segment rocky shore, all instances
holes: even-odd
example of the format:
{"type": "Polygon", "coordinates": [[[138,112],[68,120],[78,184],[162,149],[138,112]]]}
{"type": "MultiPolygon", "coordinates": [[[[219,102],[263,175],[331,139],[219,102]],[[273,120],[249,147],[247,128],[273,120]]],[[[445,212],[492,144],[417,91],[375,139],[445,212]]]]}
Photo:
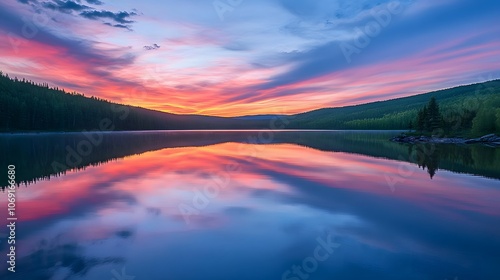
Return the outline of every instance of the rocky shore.
{"type": "Polygon", "coordinates": [[[426,136],[409,136],[404,134],[389,139],[394,142],[415,144],[416,143],[425,143],[448,144],[483,144],[489,146],[496,147],[500,147],[500,136],[493,134],[486,135],[479,138],[468,139],[462,138],[441,138],[430,136],[432,137],[426,136]]]}

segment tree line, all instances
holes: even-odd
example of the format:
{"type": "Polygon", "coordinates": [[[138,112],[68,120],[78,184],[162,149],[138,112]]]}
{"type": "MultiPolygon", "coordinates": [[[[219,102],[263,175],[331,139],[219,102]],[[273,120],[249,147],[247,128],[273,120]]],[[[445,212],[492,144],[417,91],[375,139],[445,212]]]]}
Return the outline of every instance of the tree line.
{"type": "MultiPolygon", "coordinates": [[[[14,132],[19,131],[77,131],[99,129],[103,121],[114,130],[157,130],[180,129],[270,129],[272,119],[247,119],[214,117],[194,115],[179,115],[114,103],[97,97],[88,97],[76,92],[67,92],[56,87],[51,87],[46,83],[38,84],[25,79],[11,78],[0,71],[0,131],[14,132]]],[[[325,108],[299,114],[287,116],[288,121],[284,129],[360,129],[397,130],[414,129],[422,133],[429,133],[440,128],[448,135],[456,134],[473,135],[500,133],[500,79],[479,84],[464,86],[402,98],[359,105],[334,108],[325,108]]]]}
{"type": "Polygon", "coordinates": [[[432,97],[426,105],[418,111],[417,115],[414,121],[410,122],[409,129],[414,129],[413,124],[415,123],[415,129],[418,133],[429,134],[437,134],[453,136],[459,134],[470,136],[479,136],[492,133],[500,133],[500,96],[496,95],[492,95],[477,101],[478,102],[475,106],[471,106],[474,110],[464,108],[458,109],[455,108],[449,109],[444,115],[435,97],[432,97]]]}
{"type": "Polygon", "coordinates": [[[462,136],[466,137],[500,132],[499,126],[500,118],[499,114],[500,104],[500,79],[481,83],[456,87],[407,97],[352,106],[320,109],[296,115],[292,118],[287,128],[306,129],[346,129],[369,130],[416,130],[420,133],[428,134],[437,129],[442,129],[442,136],[462,136]],[[435,104],[429,104],[433,96],[435,104]]]}
{"type": "Polygon", "coordinates": [[[260,128],[268,126],[268,122],[256,120],[238,120],[229,118],[189,115],[179,115],[114,103],[97,97],[87,97],[82,94],[74,92],[67,92],[56,87],[51,87],[46,83],[38,84],[25,79],[12,78],[0,71],[0,131],[14,132],[19,131],[78,131],[99,129],[104,125],[107,130],[161,130],[184,129],[239,129],[260,128]]]}

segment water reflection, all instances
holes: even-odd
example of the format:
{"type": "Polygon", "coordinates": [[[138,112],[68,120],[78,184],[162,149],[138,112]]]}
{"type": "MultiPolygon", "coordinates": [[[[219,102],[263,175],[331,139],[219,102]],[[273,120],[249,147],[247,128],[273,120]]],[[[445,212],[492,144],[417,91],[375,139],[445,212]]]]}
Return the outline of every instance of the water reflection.
{"type": "Polygon", "coordinates": [[[121,264],[125,261],[119,257],[112,257],[98,258],[85,256],[85,249],[82,245],[75,243],[66,243],[60,244],[60,240],[42,240],[38,245],[35,250],[26,256],[22,257],[19,261],[23,268],[18,266],[18,273],[26,277],[20,279],[52,279],[56,276],[69,278],[82,277],[84,278],[88,272],[98,266],[110,264],[121,264]]]}
{"type": "MultiPolygon", "coordinates": [[[[0,159],[0,165],[5,166],[13,163],[18,167],[17,182],[27,184],[43,179],[61,175],[68,171],[81,169],[125,157],[166,148],[199,147],[230,142],[234,142],[260,145],[271,144],[289,143],[324,151],[352,153],[411,162],[427,170],[432,179],[437,170],[441,169],[499,179],[500,153],[497,149],[479,145],[464,146],[424,144],[414,145],[393,143],[387,140],[395,132],[347,132],[343,131],[331,132],[312,131],[308,132],[289,131],[273,132],[263,138],[260,131],[240,131],[196,132],[192,131],[176,132],[152,132],[123,132],[101,133],[99,136],[79,133],[51,134],[0,135],[0,150],[5,156],[0,159]]],[[[6,187],[6,182],[0,182],[1,187],[6,187]]]]}
{"type": "MultiPolygon", "coordinates": [[[[500,274],[500,227],[500,183],[494,178],[499,176],[494,165],[498,160],[495,150],[484,147],[437,147],[438,160],[418,157],[418,148],[389,142],[387,135],[350,133],[288,132],[275,134],[271,144],[247,144],[249,134],[223,133],[216,137],[210,134],[169,135],[154,133],[143,142],[121,134],[122,150],[113,148],[111,143],[81,161],[87,168],[69,170],[55,178],[46,178],[52,172],[41,164],[63,159],[66,154],[56,155],[32,149],[20,153],[46,155],[38,160],[36,173],[24,173],[25,178],[41,178],[28,187],[18,188],[19,227],[18,232],[18,271],[15,278],[0,270],[1,279],[111,279],[125,267],[126,274],[141,279],[282,279],[284,273],[314,254],[318,241],[331,233],[340,246],[308,275],[313,279],[496,279],[500,274]],[[438,173],[430,180],[428,171],[438,167],[438,173]],[[391,188],[387,176],[397,178],[391,188]],[[181,207],[191,207],[188,217],[181,207]],[[491,154],[488,158],[480,157],[485,150],[491,154]],[[419,169],[418,164],[426,166],[426,170],[419,169]],[[466,175],[479,173],[485,177],[466,175]]],[[[19,140],[10,142],[10,149],[22,142],[44,148],[44,141],[19,140]]],[[[7,245],[4,241],[0,245],[0,256],[5,256],[7,245]]],[[[16,158],[17,170],[29,167],[16,158]]],[[[0,198],[2,209],[6,203],[5,192],[0,198]]],[[[5,220],[7,214],[0,210],[0,219],[5,220]]],[[[288,279],[299,278],[296,274],[290,274],[288,279]]]]}

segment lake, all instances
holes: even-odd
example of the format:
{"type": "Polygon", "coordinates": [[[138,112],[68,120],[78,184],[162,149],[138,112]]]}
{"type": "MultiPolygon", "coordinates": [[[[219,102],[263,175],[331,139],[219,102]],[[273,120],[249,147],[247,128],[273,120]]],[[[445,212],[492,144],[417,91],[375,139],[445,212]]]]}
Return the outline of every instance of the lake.
{"type": "Polygon", "coordinates": [[[500,279],[500,150],[484,146],[426,145],[408,145],[387,141],[395,132],[345,131],[151,131],[143,132],[0,134],[1,170],[0,220],[7,224],[7,165],[15,165],[16,177],[16,273],[9,272],[5,261],[9,252],[4,224],[0,233],[4,237],[0,243],[1,279],[110,279],[121,280],[270,279],[311,280],[358,279],[500,279]]]}

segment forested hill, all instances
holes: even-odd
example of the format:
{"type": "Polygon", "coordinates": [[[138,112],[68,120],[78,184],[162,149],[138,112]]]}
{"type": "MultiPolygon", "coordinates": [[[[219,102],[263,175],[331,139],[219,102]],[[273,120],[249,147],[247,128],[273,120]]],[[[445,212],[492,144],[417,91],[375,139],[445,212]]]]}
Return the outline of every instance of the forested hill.
{"type": "Polygon", "coordinates": [[[0,77],[0,131],[77,131],[98,129],[105,130],[133,130],[188,129],[241,129],[264,128],[269,127],[269,120],[239,120],[232,118],[214,117],[194,115],[178,115],[136,107],[116,104],[105,100],[93,97],[86,97],[82,94],[68,93],[63,90],[52,88],[45,84],[36,84],[30,81],[13,79],[2,73],[0,77]]]}
{"type": "Polygon", "coordinates": [[[418,111],[429,102],[431,96],[436,98],[447,126],[458,127],[462,130],[470,130],[474,124],[479,124],[482,132],[500,132],[500,80],[442,90],[408,97],[353,106],[334,108],[327,108],[289,116],[284,127],[281,122],[275,126],[271,126],[271,120],[276,117],[272,115],[250,116],[231,118],[215,117],[195,115],[178,115],[131,106],[118,104],[94,97],[87,97],[81,94],[66,92],[57,88],[52,88],[45,84],[36,84],[30,81],[14,79],[0,72],[0,131],[6,132],[29,131],[77,131],[97,129],[128,130],[209,129],[268,129],[276,127],[287,129],[408,129],[417,116],[418,111]]]}
{"type": "Polygon", "coordinates": [[[410,125],[416,118],[418,111],[427,104],[432,97],[436,98],[445,120],[463,129],[470,129],[474,120],[478,117],[491,120],[500,124],[500,79],[487,82],[456,87],[403,98],[345,107],[320,109],[296,115],[288,127],[293,128],[338,129],[408,129],[410,125]]]}

